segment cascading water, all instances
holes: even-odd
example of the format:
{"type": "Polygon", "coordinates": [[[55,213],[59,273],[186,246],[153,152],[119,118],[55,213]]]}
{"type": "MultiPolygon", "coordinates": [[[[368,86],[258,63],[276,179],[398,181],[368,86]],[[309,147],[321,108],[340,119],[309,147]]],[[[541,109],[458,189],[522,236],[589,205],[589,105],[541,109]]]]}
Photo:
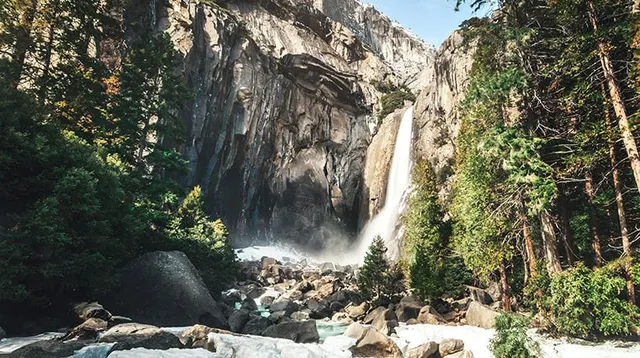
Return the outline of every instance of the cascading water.
{"type": "Polygon", "coordinates": [[[357,255],[362,261],[368,248],[376,236],[381,236],[384,240],[387,247],[389,256],[393,258],[397,258],[399,254],[399,245],[396,239],[395,232],[396,226],[402,206],[404,194],[409,186],[411,178],[411,149],[412,133],[413,107],[410,107],[404,112],[397,135],[387,184],[385,200],[384,205],[380,212],[366,225],[361,234],[359,240],[359,244],[357,248],[357,255]]]}

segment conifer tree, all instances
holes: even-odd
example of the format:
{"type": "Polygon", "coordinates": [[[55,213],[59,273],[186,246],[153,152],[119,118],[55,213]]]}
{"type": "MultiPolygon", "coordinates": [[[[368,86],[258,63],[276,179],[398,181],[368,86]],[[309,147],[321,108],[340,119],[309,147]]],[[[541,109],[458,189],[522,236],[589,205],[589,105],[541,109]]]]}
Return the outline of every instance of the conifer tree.
{"type": "Polygon", "coordinates": [[[371,300],[380,299],[384,292],[384,288],[386,284],[387,274],[390,268],[390,265],[386,256],[387,249],[382,238],[378,235],[373,241],[368,250],[365,257],[364,263],[360,270],[358,277],[358,286],[364,297],[371,300]]]}

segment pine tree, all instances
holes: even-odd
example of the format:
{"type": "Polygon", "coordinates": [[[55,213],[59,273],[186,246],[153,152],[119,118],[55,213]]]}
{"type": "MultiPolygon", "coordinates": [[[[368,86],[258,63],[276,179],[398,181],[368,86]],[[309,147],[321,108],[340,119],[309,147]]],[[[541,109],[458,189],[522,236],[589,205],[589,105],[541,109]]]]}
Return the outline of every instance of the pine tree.
{"type": "Polygon", "coordinates": [[[363,296],[370,300],[377,300],[383,295],[389,269],[390,269],[390,265],[386,256],[387,249],[382,238],[378,235],[370,246],[366,254],[363,266],[360,269],[358,277],[358,286],[363,296]]]}

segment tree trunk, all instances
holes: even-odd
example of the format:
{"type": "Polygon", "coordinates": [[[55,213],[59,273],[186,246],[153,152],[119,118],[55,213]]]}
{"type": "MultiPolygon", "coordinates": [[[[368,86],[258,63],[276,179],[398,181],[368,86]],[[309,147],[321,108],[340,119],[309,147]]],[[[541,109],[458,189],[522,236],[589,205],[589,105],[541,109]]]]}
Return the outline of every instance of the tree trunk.
{"type": "MultiPolygon", "coordinates": [[[[640,191],[640,158],[635,140],[631,130],[621,90],[615,75],[613,67],[607,51],[607,44],[598,38],[598,53],[609,92],[609,96],[617,118],[625,148],[630,161],[637,189],[640,191]]],[[[587,1],[587,8],[588,13],[594,33],[597,35],[598,25],[594,6],[592,1],[587,1]]]]}
{"type": "Polygon", "coordinates": [[[37,10],[37,0],[32,0],[29,7],[25,10],[20,19],[19,26],[19,30],[16,36],[16,41],[12,58],[16,66],[16,71],[12,80],[12,86],[16,89],[19,85],[26,58],[27,53],[30,47],[31,39],[31,34],[35,17],[37,10]]]}
{"type": "Polygon", "coordinates": [[[558,257],[557,248],[557,241],[556,234],[551,215],[548,210],[545,210],[540,214],[541,218],[541,224],[542,238],[549,275],[552,276],[563,271],[558,257]]]}
{"type": "Polygon", "coordinates": [[[632,9],[632,13],[639,13],[640,11],[640,0],[634,0],[634,3],[632,9]]]}
{"type": "Polygon", "coordinates": [[[587,197],[589,205],[589,224],[591,236],[591,244],[594,255],[594,266],[598,267],[602,266],[603,260],[600,243],[601,239],[597,227],[596,208],[594,204],[595,196],[593,188],[593,178],[591,172],[587,171],[585,175],[585,190],[587,197]]]}
{"type": "Polygon", "coordinates": [[[625,260],[625,272],[627,283],[627,289],[630,303],[635,304],[635,290],[632,274],[631,247],[626,217],[622,192],[623,191],[620,177],[620,173],[617,164],[613,126],[612,120],[608,108],[605,112],[605,117],[607,126],[609,133],[609,138],[608,142],[610,163],[612,170],[613,183],[617,208],[619,225],[621,234],[623,250],[623,256],[625,260]]]}
{"type": "Polygon", "coordinates": [[[562,234],[563,242],[566,254],[567,261],[570,267],[574,265],[575,259],[574,251],[573,246],[573,237],[569,221],[569,214],[567,208],[567,204],[564,195],[560,194],[558,198],[558,202],[560,218],[560,224],[562,228],[562,234]]]}
{"type": "Polygon", "coordinates": [[[511,311],[510,304],[510,299],[509,295],[510,293],[510,289],[507,276],[506,266],[503,260],[500,265],[500,276],[502,296],[503,309],[506,313],[511,311]]]}
{"type": "Polygon", "coordinates": [[[523,233],[525,244],[525,248],[528,264],[529,270],[528,270],[530,277],[534,277],[536,274],[536,265],[537,265],[533,243],[530,232],[528,220],[525,214],[521,214],[521,219],[523,227],[523,233]]]}

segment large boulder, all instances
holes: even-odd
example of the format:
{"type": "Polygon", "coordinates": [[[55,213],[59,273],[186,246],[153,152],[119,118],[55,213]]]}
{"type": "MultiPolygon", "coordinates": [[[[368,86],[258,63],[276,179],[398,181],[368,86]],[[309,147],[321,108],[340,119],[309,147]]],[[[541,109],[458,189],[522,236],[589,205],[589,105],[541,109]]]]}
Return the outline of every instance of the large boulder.
{"type": "Polygon", "coordinates": [[[83,322],[91,318],[98,318],[104,321],[109,321],[113,315],[105,309],[102,305],[97,302],[82,302],[74,306],[74,311],[83,322]]]}
{"type": "Polygon", "coordinates": [[[348,326],[343,335],[359,340],[364,334],[366,330],[360,323],[356,322],[354,322],[348,326]]]}
{"type": "Polygon", "coordinates": [[[261,317],[254,317],[246,323],[242,331],[243,334],[254,335],[260,335],[269,327],[274,324],[267,318],[261,317]]]}
{"type": "Polygon", "coordinates": [[[171,333],[154,326],[135,323],[119,324],[111,328],[102,335],[99,340],[100,343],[117,343],[113,350],[129,350],[135,348],[141,348],[161,350],[165,350],[173,348],[182,348],[184,347],[178,337],[171,333]]]}
{"type": "Polygon", "coordinates": [[[438,350],[441,357],[444,357],[464,350],[464,341],[457,339],[446,339],[441,341],[438,347],[438,350]]]}
{"type": "Polygon", "coordinates": [[[300,309],[299,305],[296,303],[286,299],[282,299],[282,300],[272,303],[270,307],[270,311],[284,311],[286,316],[289,316],[300,309]]]}
{"type": "Polygon", "coordinates": [[[422,305],[420,301],[416,297],[412,296],[406,296],[401,299],[400,303],[396,306],[396,310],[395,312],[399,322],[406,322],[410,319],[417,319],[421,309],[422,309],[422,305]]]}
{"type": "Polygon", "coordinates": [[[105,331],[108,327],[108,322],[100,318],[93,317],[86,320],[82,323],[67,333],[63,338],[63,340],[80,339],[80,340],[87,339],[92,340],[96,338],[101,332],[105,331]]]}
{"type": "Polygon", "coordinates": [[[72,356],[76,350],[78,350],[91,343],[93,341],[72,340],[74,341],[65,342],[58,340],[47,340],[45,341],[40,341],[27,345],[16,350],[11,353],[4,355],[0,354],[0,356],[8,358],[60,358],[72,356]]]}
{"type": "Polygon", "coordinates": [[[113,307],[113,311],[131,318],[135,321],[160,326],[187,326],[198,323],[213,327],[227,329],[228,327],[224,316],[209,292],[197,270],[184,253],[178,251],[166,252],[157,251],[145,254],[132,262],[123,269],[120,278],[120,287],[118,291],[112,294],[113,302],[109,307],[113,307]]]}
{"type": "Polygon", "coordinates": [[[469,305],[466,315],[466,320],[467,324],[487,329],[491,329],[494,328],[496,317],[500,314],[496,311],[492,310],[476,301],[472,301],[469,305]]]}
{"type": "Polygon", "coordinates": [[[476,301],[486,305],[488,305],[494,302],[491,296],[486,290],[479,288],[471,286],[466,286],[466,290],[467,290],[470,298],[474,301],[476,301]]]}
{"type": "Polygon", "coordinates": [[[230,316],[228,322],[229,328],[232,332],[241,333],[246,323],[251,319],[250,312],[245,309],[241,309],[233,312],[230,316]]]}
{"type": "Polygon", "coordinates": [[[395,313],[395,312],[387,308],[380,306],[375,309],[367,314],[362,323],[371,324],[375,320],[381,317],[384,320],[398,320],[398,318],[395,313]]]}
{"type": "Polygon", "coordinates": [[[445,320],[435,309],[428,305],[425,305],[420,311],[417,319],[420,323],[437,325],[438,324],[443,324],[447,322],[445,320]]]}
{"type": "Polygon", "coordinates": [[[387,358],[402,358],[402,353],[401,351],[394,341],[385,335],[373,328],[367,328],[366,330],[353,351],[355,357],[387,358]]]}
{"type": "Polygon", "coordinates": [[[433,358],[438,351],[439,345],[435,342],[428,342],[412,349],[408,350],[404,358],[433,358]]]}
{"type": "Polygon", "coordinates": [[[313,320],[299,322],[295,321],[290,322],[286,322],[271,326],[264,330],[263,335],[269,337],[276,338],[280,338],[292,340],[298,343],[314,343],[319,341],[319,336],[316,325],[315,320],[313,320]]]}
{"type": "Polygon", "coordinates": [[[345,310],[351,319],[357,320],[358,319],[365,317],[366,312],[369,308],[369,304],[366,302],[362,302],[361,304],[357,305],[351,305],[346,307],[345,310]]]}

